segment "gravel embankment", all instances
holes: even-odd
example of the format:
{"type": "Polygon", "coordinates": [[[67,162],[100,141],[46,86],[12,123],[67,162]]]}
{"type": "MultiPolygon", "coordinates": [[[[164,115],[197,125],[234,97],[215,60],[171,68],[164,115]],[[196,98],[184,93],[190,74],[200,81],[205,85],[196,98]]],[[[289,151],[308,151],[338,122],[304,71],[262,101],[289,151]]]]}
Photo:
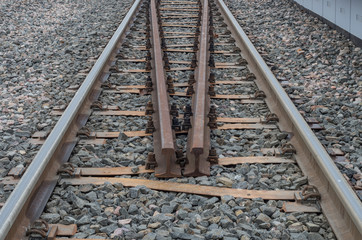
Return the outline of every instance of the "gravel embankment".
{"type": "Polygon", "coordinates": [[[84,79],[85,75],[77,75],[82,71],[86,71],[90,69],[94,62],[86,60],[93,58],[97,58],[131,6],[133,0],[89,1],[16,1],[2,0],[0,6],[0,94],[0,177],[4,177],[11,168],[21,164],[27,164],[35,155],[40,146],[29,145],[28,140],[35,131],[50,131],[59,117],[48,115],[53,106],[63,103],[69,103],[74,93],[66,93],[65,89],[71,85],[80,84],[84,79]]]}
{"type": "MultiPolygon", "coordinates": [[[[88,71],[95,62],[87,60],[97,58],[120,23],[131,5],[133,1],[82,1],[40,1],[28,3],[27,1],[18,2],[8,1],[1,1],[0,6],[0,55],[1,59],[0,72],[0,101],[0,178],[5,177],[11,168],[21,165],[27,166],[41,147],[36,145],[31,145],[28,141],[33,133],[37,131],[50,131],[60,117],[49,115],[53,106],[69,103],[75,93],[68,93],[64,90],[71,85],[83,83],[85,76],[78,73],[88,71]]],[[[0,186],[0,202],[4,202],[10,194],[13,186],[0,186]]]]}
{"type": "Polygon", "coordinates": [[[302,11],[290,1],[258,0],[253,1],[225,0],[226,3],[242,27],[258,50],[272,70],[278,80],[289,81],[289,85],[285,87],[287,93],[301,96],[305,103],[295,105],[298,109],[305,112],[305,117],[313,117],[318,119],[325,129],[315,133],[324,146],[339,148],[346,154],[347,161],[337,163],[337,165],[358,190],[362,190],[361,172],[362,152],[361,144],[362,108],[361,96],[362,76],[362,49],[357,47],[349,40],[317,19],[302,11]]]}

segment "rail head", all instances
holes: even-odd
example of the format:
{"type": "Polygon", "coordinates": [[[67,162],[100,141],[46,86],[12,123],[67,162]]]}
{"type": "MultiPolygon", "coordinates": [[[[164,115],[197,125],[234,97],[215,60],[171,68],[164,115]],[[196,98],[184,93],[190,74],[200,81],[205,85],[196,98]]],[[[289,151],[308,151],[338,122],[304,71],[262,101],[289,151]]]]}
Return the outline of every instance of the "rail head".
{"type": "Polygon", "coordinates": [[[159,128],[161,139],[161,149],[166,150],[175,149],[170,114],[170,110],[169,106],[167,89],[166,84],[166,75],[165,71],[162,57],[161,40],[159,32],[159,26],[158,22],[156,2],[155,0],[151,0],[150,7],[151,12],[152,34],[152,44],[154,63],[154,69],[157,94],[157,107],[156,114],[158,114],[159,128]]]}
{"type": "Polygon", "coordinates": [[[154,153],[157,164],[155,168],[155,176],[164,178],[181,176],[181,169],[176,160],[175,132],[172,128],[169,101],[169,96],[167,86],[165,66],[163,59],[164,55],[161,44],[163,40],[161,35],[162,27],[159,23],[161,21],[158,9],[157,10],[159,2],[156,0],[151,0],[149,5],[151,29],[151,48],[150,50],[152,58],[152,67],[151,74],[154,88],[152,92],[152,99],[155,109],[152,116],[152,120],[155,126],[153,134],[154,153]]]}
{"type": "Polygon", "coordinates": [[[199,40],[199,48],[197,54],[198,63],[195,69],[194,75],[196,82],[194,83],[195,87],[195,93],[192,97],[192,108],[193,112],[192,121],[192,127],[189,131],[188,135],[186,156],[188,160],[188,164],[185,166],[184,173],[185,176],[195,176],[210,175],[210,163],[208,159],[210,147],[210,128],[208,125],[208,119],[207,114],[209,113],[210,101],[210,97],[208,92],[209,86],[208,78],[210,74],[209,59],[210,54],[209,49],[210,36],[209,33],[209,1],[207,0],[200,1],[202,5],[201,26],[199,40]]]}
{"type": "Polygon", "coordinates": [[[70,128],[71,124],[76,117],[82,105],[90,94],[92,90],[92,87],[99,78],[107,64],[110,57],[122,38],[126,33],[127,27],[132,20],[142,0],[135,0],[135,1],[102,53],[91,70],[61,117],[26,171],[0,211],[0,240],[6,239],[9,232],[17,218],[19,218],[19,214],[30,197],[42,176],[45,169],[49,165],[53,155],[60,146],[66,133],[70,128]]]}
{"type": "Polygon", "coordinates": [[[198,61],[198,65],[195,71],[196,85],[196,89],[193,101],[194,114],[193,119],[193,128],[191,132],[191,151],[197,154],[201,154],[207,149],[204,149],[205,145],[204,143],[206,134],[207,120],[206,116],[209,105],[209,98],[207,90],[208,88],[208,59],[209,55],[208,50],[209,36],[208,27],[209,13],[208,0],[203,0],[202,17],[202,21],[200,35],[200,45],[198,61]]]}
{"type": "MultiPolygon", "coordinates": [[[[359,235],[356,239],[362,236],[362,206],[361,202],[346,181],[322,145],[303,118],[280,84],[255,48],[230,11],[223,1],[224,0],[217,0],[221,10],[229,23],[233,34],[240,43],[248,51],[245,53],[251,59],[257,70],[261,72],[261,75],[267,86],[272,90],[273,94],[278,101],[278,106],[287,114],[292,126],[298,134],[307,148],[308,155],[315,160],[317,166],[324,175],[319,177],[324,177],[328,182],[328,186],[317,186],[325,188],[325,192],[333,196],[335,194],[338,198],[341,204],[337,205],[347,210],[345,212],[353,223],[354,227],[351,231],[358,229],[359,235]]],[[[335,227],[331,221],[329,222],[334,230],[337,237],[341,238],[341,236],[335,227]]],[[[335,211],[341,211],[340,215],[343,220],[344,212],[337,208],[335,211]]],[[[346,232],[350,231],[347,227],[342,231],[346,232]]],[[[355,236],[356,236],[356,233],[351,233],[355,236]]],[[[344,223],[348,226],[349,223],[344,223]]]]}

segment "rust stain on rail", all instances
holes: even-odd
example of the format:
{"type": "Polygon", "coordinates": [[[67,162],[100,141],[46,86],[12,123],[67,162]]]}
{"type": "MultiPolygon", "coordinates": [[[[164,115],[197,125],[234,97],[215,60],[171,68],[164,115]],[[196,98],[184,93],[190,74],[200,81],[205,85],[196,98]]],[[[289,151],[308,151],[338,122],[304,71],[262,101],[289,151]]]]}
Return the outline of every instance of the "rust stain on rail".
{"type": "Polygon", "coordinates": [[[174,137],[174,133],[171,126],[171,122],[166,81],[163,59],[162,60],[163,53],[161,47],[161,40],[159,32],[159,28],[156,1],[152,0],[150,3],[151,33],[152,39],[152,48],[151,52],[153,61],[152,62],[152,80],[156,89],[152,93],[152,98],[155,108],[155,112],[153,115],[153,119],[155,124],[156,130],[153,134],[154,138],[154,150],[158,165],[155,170],[156,177],[174,177],[181,176],[181,170],[179,166],[175,164],[176,160],[174,137]]]}
{"type": "Polygon", "coordinates": [[[189,176],[210,175],[210,164],[207,160],[209,154],[210,144],[210,129],[207,124],[208,124],[207,114],[208,114],[210,102],[210,98],[208,94],[208,79],[210,72],[210,68],[208,64],[209,53],[208,49],[209,37],[209,23],[208,25],[209,12],[208,1],[204,0],[202,4],[202,18],[200,36],[200,47],[198,53],[198,65],[195,70],[195,79],[197,79],[195,84],[196,90],[192,100],[192,108],[194,112],[192,119],[192,127],[189,133],[187,143],[187,158],[189,162],[185,168],[184,175],[189,176]]]}

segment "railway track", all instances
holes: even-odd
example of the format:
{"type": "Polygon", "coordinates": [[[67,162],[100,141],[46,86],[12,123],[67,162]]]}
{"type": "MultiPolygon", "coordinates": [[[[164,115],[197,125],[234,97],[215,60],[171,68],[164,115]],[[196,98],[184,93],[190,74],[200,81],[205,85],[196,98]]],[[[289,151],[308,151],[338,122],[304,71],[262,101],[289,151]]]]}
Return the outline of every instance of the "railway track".
{"type": "MultiPolygon", "coordinates": [[[[259,199],[259,204],[265,203],[286,214],[301,212],[311,216],[323,213],[338,239],[360,239],[362,231],[361,220],[362,216],[361,203],[333,163],[330,157],[311,130],[222,1],[144,1],[136,0],[132,7],[81,86],[73,86],[66,91],[77,91],[69,106],[55,106],[53,114],[61,117],[51,133],[38,132],[33,135],[32,144],[42,144],[41,149],[27,169],[14,169],[2,183],[5,187],[17,185],[0,212],[0,239],[21,239],[29,237],[46,236],[53,240],[56,236],[70,236],[76,234],[81,220],[50,224],[37,220],[46,218],[43,212],[49,213],[51,207],[57,202],[60,206],[61,192],[65,191],[73,204],[80,208],[88,205],[77,199],[87,199],[89,205],[93,202],[84,195],[73,196],[79,192],[88,192],[101,186],[123,189],[129,198],[153,191],[178,193],[174,197],[187,196],[186,202],[199,195],[210,197],[198,201],[208,201],[213,195],[232,206],[231,200],[246,212],[250,199],[259,199]],[[76,185],[91,189],[71,193],[76,185]],[[105,130],[101,122],[109,122],[110,126],[105,130]],[[279,166],[288,170],[273,170],[279,166]],[[260,169],[262,174],[253,174],[260,169]]],[[[203,238],[223,238],[200,228],[187,233],[203,238]]],[[[250,216],[260,229],[271,229],[271,222],[261,220],[262,214],[250,216]]],[[[239,228],[236,213],[225,214],[232,224],[224,226],[239,228]]],[[[75,219],[77,214],[83,215],[81,210],[62,209],[66,214],[75,219]]],[[[143,229],[128,238],[141,238],[150,232],[143,229]]],[[[118,204],[132,212],[126,203],[107,202],[103,207],[118,204]]],[[[179,203],[170,213],[183,208],[179,203]]],[[[92,206],[95,212],[106,210],[92,206]]],[[[92,229],[90,236],[101,231],[92,229]]],[[[118,224],[127,226],[127,221],[118,224]]],[[[99,236],[111,237],[107,233],[99,236]]],[[[157,215],[154,209],[150,214],[157,215]]]]}

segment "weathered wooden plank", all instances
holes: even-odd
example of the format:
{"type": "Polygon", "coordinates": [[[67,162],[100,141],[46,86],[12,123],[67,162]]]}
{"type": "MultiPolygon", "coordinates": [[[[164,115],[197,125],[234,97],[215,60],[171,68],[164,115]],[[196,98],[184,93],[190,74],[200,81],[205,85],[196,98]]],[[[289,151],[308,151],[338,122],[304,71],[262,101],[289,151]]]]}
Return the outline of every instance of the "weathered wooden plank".
{"type": "Polygon", "coordinates": [[[241,164],[245,163],[254,164],[271,164],[290,163],[295,163],[295,160],[278,157],[272,157],[258,156],[252,157],[233,157],[219,158],[218,161],[218,165],[224,165],[222,166],[241,164]]]}
{"type": "Polygon", "coordinates": [[[109,176],[128,175],[134,175],[142,173],[151,173],[155,171],[153,170],[149,170],[145,169],[145,166],[137,166],[138,170],[136,172],[135,169],[137,168],[131,167],[122,167],[102,168],[78,168],[81,172],[81,176],[109,176]]]}
{"type": "Polygon", "coordinates": [[[62,224],[49,224],[50,229],[51,228],[55,227],[57,228],[56,235],[57,236],[73,236],[77,231],[77,225],[75,224],[66,225],[62,224]]]}
{"type": "Polygon", "coordinates": [[[283,209],[283,211],[288,213],[292,212],[296,212],[313,213],[319,213],[321,212],[320,208],[317,207],[312,205],[313,206],[310,206],[302,204],[295,202],[284,202],[283,205],[282,211],[283,209]]]}
{"type": "Polygon", "coordinates": [[[143,111],[95,111],[91,114],[94,115],[111,116],[146,116],[146,113],[143,111]]]}
{"type": "Polygon", "coordinates": [[[260,198],[268,200],[293,200],[296,191],[278,190],[254,190],[238,189],[218,187],[207,186],[170,182],[163,181],[145,180],[147,179],[111,178],[81,177],[79,178],[73,178],[65,179],[65,178],[60,181],[60,184],[65,183],[73,185],[93,184],[97,185],[101,185],[106,182],[110,182],[112,184],[116,183],[120,183],[127,187],[133,187],[143,185],[151,189],[162,191],[178,192],[185,193],[202,195],[209,196],[216,196],[220,197],[222,196],[229,195],[235,197],[239,197],[251,199],[254,198],[260,198]]]}
{"type": "Polygon", "coordinates": [[[223,130],[240,129],[276,129],[277,127],[276,125],[270,124],[262,124],[257,123],[253,124],[225,124],[222,126],[218,126],[217,129],[223,130]]]}

